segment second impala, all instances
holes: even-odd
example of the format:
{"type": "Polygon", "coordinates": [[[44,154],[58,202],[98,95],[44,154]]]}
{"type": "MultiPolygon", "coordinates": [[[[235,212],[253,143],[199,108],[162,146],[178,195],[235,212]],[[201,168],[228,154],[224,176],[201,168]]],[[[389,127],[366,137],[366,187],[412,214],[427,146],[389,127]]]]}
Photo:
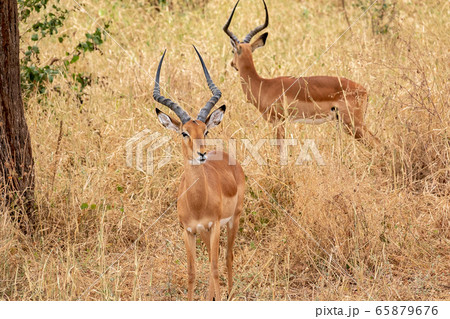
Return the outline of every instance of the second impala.
{"type": "Polygon", "coordinates": [[[240,73],[242,87],[248,101],[255,105],[266,120],[277,125],[277,139],[283,139],[285,135],[283,122],[287,120],[308,124],[320,124],[332,120],[341,120],[346,131],[357,139],[372,144],[372,142],[379,143],[378,139],[369,132],[364,124],[364,116],[368,101],[368,94],[364,87],[357,83],[341,77],[323,76],[301,77],[284,76],[268,79],[260,77],[255,68],[252,55],[254,50],[265,45],[268,34],[267,32],[250,44],[252,38],[267,27],[269,22],[268,10],[265,1],[263,0],[265,9],[265,23],[257,27],[248,34],[242,42],[228,29],[239,1],[236,4],[223,29],[230,38],[234,55],[231,65],[240,73]]]}

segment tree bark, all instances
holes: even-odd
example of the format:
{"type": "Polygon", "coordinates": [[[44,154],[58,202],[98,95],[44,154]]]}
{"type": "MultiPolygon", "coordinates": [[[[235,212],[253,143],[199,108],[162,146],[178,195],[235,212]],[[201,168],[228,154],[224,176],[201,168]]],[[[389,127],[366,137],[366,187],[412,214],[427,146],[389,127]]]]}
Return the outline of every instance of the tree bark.
{"type": "Polygon", "coordinates": [[[17,0],[0,0],[0,7],[0,209],[7,209],[17,221],[31,223],[34,207],[34,165],[30,138],[24,112],[20,83],[19,38],[19,25],[17,0]]]}

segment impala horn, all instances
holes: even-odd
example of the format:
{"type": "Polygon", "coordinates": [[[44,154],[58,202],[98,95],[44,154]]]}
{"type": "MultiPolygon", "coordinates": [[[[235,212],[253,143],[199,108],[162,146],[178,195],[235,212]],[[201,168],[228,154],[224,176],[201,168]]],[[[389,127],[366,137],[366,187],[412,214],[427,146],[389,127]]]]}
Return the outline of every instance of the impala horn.
{"type": "Polygon", "coordinates": [[[239,2],[239,0],[238,0],[233,9],[232,12],[223,28],[224,32],[231,38],[232,42],[233,40],[236,44],[241,42],[239,40],[229,29],[228,31],[228,28],[230,24],[236,8],[239,2]]]}
{"type": "Polygon", "coordinates": [[[172,101],[168,98],[166,98],[160,94],[160,83],[159,85],[161,67],[166,53],[166,50],[165,50],[159,63],[159,64],[156,75],[155,82],[155,86],[153,92],[153,97],[157,102],[166,106],[174,112],[180,119],[182,123],[183,124],[184,124],[190,120],[190,116],[176,103],[172,101]]]}
{"type": "MultiPolygon", "coordinates": [[[[263,0],[266,15],[264,24],[257,27],[253,30],[244,38],[243,43],[248,43],[251,41],[252,37],[256,35],[258,33],[263,30],[268,26],[269,22],[269,18],[268,11],[265,1],[263,0]]],[[[234,13],[234,10],[233,11],[234,13]]]]}
{"type": "Polygon", "coordinates": [[[211,91],[213,95],[203,108],[200,111],[197,117],[198,121],[206,122],[206,119],[209,114],[211,110],[221,97],[221,92],[215,85],[212,80],[203,60],[200,54],[196,48],[197,47],[193,46],[200,60],[205,76],[208,86],[211,91]]]}

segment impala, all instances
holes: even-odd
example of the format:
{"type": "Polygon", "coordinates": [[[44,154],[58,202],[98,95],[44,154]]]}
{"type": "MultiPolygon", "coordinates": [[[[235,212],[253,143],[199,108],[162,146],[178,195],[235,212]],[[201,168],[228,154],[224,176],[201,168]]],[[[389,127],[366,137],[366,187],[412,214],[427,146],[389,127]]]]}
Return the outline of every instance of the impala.
{"type": "Polygon", "coordinates": [[[227,225],[227,249],[226,262],[228,278],[228,291],[230,299],[233,283],[232,274],[233,246],[239,225],[239,219],[243,206],[245,179],[242,167],[227,153],[217,151],[205,152],[205,137],[210,129],[220,124],[226,108],[225,104],[208,115],[221,96],[221,92],[214,84],[200,54],[193,46],[201,62],[208,86],[213,95],[199,113],[196,119],[192,119],[178,104],[165,97],[161,96],[159,83],[161,66],[166,52],[162,56],[157,71],[153,96],[155,100],[171,109],[179,117],[179,121],[156,109],[157,117],[163,126],[180,134],[184,161],[184,171],[178,191],[177,211],[180,222],[184,228],[183,235],[187,253],[188,277],[188,300],[193,300],[193,293],[195,277],[196,235],[200,235],[206,246],[209,255],[210,269],[209,285],[207,295],[208,300],[220,300],[218,265],[220,227],[227,225]]]}
{"type": "Polygon", "coordinates": [[[301,77],[284,76],[268,79],[259,76],[255,68],[252,55],[255,50],[265,45],[268,35],[267,31],[250,44],[252,38],[267,27],[269,22],[268,10],[265,1],[263,0],[265,11],[265,23],[255,28],[246,36],[242,42],[228,29],[239,1],[235,5],[232,12],[223,28],[226,34],[230,37],[234,56],[231,64],[240,74],[242,88],[247,97],[247,101],[255,105],[265,119],[270,122],[276,124],[277,138],[282,140],[285,134],[284,125],[284,120],[308,124],[320,124],[332,120],[341,120],[345,130],[359,140],[378,143],[378,139],[367,130],[364,124],[364,115],[368,101],[367,92],[363,86],[350,80],[341,77],[323,76],[301,77]]]}

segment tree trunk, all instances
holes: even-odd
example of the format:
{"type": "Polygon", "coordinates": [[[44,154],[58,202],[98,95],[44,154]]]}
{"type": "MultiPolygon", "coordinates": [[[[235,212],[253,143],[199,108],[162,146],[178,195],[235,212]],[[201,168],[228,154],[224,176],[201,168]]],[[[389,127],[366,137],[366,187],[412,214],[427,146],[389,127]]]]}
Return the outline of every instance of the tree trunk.
{"type": "Polygon", "coordinates": [[[30,137],[24,114],[20,83],[19,44],[19,25],[17,0],[0,0],[0,7],[0,210],[8,210],[15,219],[21,222],[32,222],[32,216],[34,208],[34,165],[31,147],[30,137]]]}

